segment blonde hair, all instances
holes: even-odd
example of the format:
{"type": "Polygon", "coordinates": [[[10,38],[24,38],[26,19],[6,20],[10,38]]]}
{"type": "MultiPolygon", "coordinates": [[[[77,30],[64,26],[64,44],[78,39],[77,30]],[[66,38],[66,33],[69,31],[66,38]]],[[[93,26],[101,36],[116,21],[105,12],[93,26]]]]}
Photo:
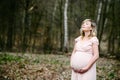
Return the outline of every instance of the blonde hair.
{"type": "MultiPolygon", "coordinates": [[[[96,27],[97,27],[95,22],[93,20],[89,19],[85,19],[82,23],[81,27],[83,24],[84,23],[88,21],[92,22],[91,23],[92,31],[91,29],[90,33],[89,37],[93,37],[97,35],[97,32],[96,27]]],[[[80,34],[83,38],[85,36],[84,32],[80,27],[80,34]]]]}

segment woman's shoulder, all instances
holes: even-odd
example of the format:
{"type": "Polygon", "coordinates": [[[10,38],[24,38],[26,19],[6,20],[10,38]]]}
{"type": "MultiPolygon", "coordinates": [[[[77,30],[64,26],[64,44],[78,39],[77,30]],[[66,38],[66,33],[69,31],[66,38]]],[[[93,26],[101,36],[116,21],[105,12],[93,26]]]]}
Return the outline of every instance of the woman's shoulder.
{"type": "Polygon", "coordinates": [[[97,37],[95,36],[91,38],[92,43],[100,44],[99,43],[99,41],[97,37]]]}
{"type": "Polygon", "coordinates": [[[92,40],[97,40],[99,39],[95,36],[91,37],[92,40]]]}
{"type": "Polygon", "coordinates": [[[81,38],[81,36],[79,36],[75,38],[75,42],[79,41],[81,38]]]}

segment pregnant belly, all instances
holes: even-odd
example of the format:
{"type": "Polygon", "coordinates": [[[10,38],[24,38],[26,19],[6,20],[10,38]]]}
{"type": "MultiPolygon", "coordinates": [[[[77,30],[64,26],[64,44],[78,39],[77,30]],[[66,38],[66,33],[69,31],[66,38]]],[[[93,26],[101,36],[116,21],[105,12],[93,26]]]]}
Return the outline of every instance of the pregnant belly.
{"type": "Polygon", "coordinates": [[[92,54],[85,53],[79,52],[77,52],[71,56],[71,62],[70,63],[72,68],[77,69],[75,70],[79,70],[81,68],[85,67],[88,63],[90,60],[92,56],[92,54]]]}

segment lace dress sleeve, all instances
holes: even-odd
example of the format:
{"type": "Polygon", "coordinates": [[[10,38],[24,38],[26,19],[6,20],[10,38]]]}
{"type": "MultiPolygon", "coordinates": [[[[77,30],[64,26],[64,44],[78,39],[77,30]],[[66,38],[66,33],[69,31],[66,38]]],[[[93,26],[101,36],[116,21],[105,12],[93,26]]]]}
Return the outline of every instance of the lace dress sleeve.
{"type": "Polygon", "coordinates": [[[99,41],[97,37],[93,37],[92,39],[92,43],[98,45],[99,45],[99,41]]]}
{"type": "Polygon", "coordinates": [[[75,43],[77,43],[80,39],[80,37],[76,37],[78,38],[75,38],[75,43]]]}

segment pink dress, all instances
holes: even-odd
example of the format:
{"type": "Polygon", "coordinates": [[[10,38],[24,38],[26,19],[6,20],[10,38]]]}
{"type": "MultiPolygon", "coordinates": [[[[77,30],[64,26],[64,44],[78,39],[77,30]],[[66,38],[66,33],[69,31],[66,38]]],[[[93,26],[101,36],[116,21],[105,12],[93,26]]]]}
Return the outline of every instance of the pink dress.
{"type": "MultiPolygon", "coordinates": [[[[75,68],[73,69],[78,69],[78,70],[86,66],[90,60],[92,58],[93,54],[92,44],[97,44],[98,46],[99,43],[97,37],[92,37],[92,38],[88,40],[83,43],[81,41],[81,37],[79,37],[75,39],[75,42],[76,52],[72,54],[70,63],[71,67],[75,68]]],[[[92,67],[86,72],[82,74],[78,73],[77,73],[72,70],[71,79],[72,80],[96,80],[96,63],[94,63],[92,67]]]]}

